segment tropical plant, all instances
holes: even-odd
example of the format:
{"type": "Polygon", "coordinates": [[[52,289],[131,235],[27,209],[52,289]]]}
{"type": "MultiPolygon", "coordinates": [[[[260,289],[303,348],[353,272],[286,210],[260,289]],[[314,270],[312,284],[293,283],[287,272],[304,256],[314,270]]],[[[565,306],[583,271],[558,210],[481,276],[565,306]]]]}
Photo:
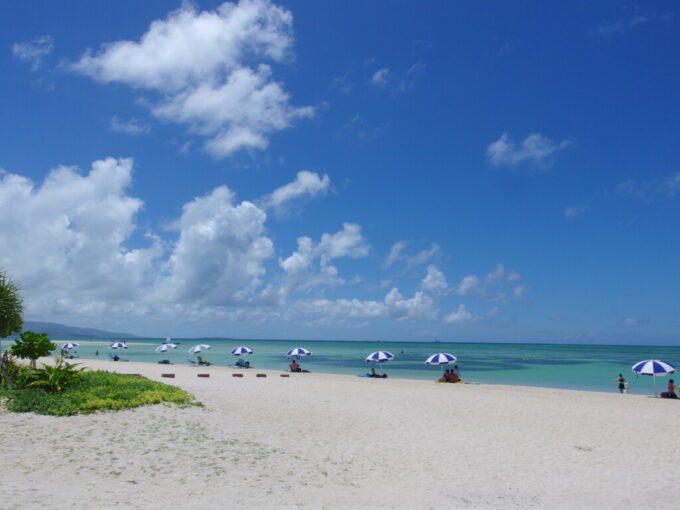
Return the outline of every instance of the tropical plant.
{"type": "Polygon", "coordinates": [[[44,333],[39,333],[28,331],[22,333],[11,347],[11,352],[16,356],[23,359],[30,359],[30,368],[36,368],[36,360],[40,357],[49,355],[57,347],[54,343],[50,341],[49,336],[44,333]]]}
{"type": "Polygon", "coordinates": [[[14,359],[9,351],[4,351],[0,357],[0,388],[6,388],[13,389],[17,386],[15,382],[20,371],[20,367],[16,363],[14,359]]]}
{"type": "Polygon", "coordinates": [[[28,383],[28,387],[40,388],[51,393],[59,393],[81,381],[81,373],[85,368],[76,368],[77,364],[70,364],[65,362],[62,358],[58,358],[54,366],[44,365],[42,370],[33,369],[31,375],[32,381],[28,383]]]}
{"type": "Polygon", "coordinates": [[[6,337],[14,333],[20,332],[23,324],[23,300],[19,293],[19,287],[12,282],[3,270],[0,270],[0,338],[6,337]]]}

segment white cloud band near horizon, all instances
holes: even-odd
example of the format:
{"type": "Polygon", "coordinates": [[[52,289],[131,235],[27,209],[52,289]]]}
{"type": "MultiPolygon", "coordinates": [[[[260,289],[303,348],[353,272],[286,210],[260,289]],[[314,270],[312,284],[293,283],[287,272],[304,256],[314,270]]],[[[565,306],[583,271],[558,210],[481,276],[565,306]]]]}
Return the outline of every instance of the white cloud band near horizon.
{"type": "MultiPolygon", "coordinates": [[[[5,170],[0,176],[0,208],[7,213],[0,217],[0,264],[24,290],[28,314],[47,320],[70,317],[77,323],[157,319],[184,321],[219,320],[289,320],[295,316],[315,315],[344,319],[390,319],[398,322],[436,320],[440,312],[436,301],[450,291],[444,273],[431,263],[411,298],[406,296],[394,285],[382,300],[314,297],[317,293],[362,282],[359,274],[345,279],[334,260],[366,258],[372,252],[359,224],[345,222],[340,231],[323,233],[316,242],[307,236],[299,237],[297,250],[275,263],[276,248],[266,226],[267,212],[250,200],[237,200],[236,193],[223,184],[185,204],[172,229],[157,233],[150,227],[140,231],[145,202],[129,194],[135,162],[130,158],[108,158],[93,162],[90,170],[84,173],[74,167],[60,166],[50,171],[41,184],[5,170]]],[[[307,194],[321,194],[328,186],[331,178],[303,170],[290,182],[268,195],[278,205],[307,194]]],[[[437,245],[406,258],[406,264],[422,264],[441,251],[437,245]]],[[[503,278],[510,278],[502,267],[503,278]]],[[[447,323],[471,322],[467,319],[447,323]]]]}

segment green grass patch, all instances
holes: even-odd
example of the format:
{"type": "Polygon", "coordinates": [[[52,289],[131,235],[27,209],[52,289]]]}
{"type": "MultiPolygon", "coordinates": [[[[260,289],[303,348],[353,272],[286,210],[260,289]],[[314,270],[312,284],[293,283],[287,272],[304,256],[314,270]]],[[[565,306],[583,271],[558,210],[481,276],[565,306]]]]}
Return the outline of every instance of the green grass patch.
{"type": "Polygon", "coordinates": [[[39,414],[62,416],[93,413],[99,411],[128,409],[151,404],[166,402],[183,405],[195,404],[193,397],[181,389],[138,376],[118,374],[100,371],[83,371],[79,382],[59,393],[50,393],[40,388],[27,388],[12,390],[4,389],[0,391],[7,400],[6,405],[7,409],[14,412],[33,412],[39,414]]]}

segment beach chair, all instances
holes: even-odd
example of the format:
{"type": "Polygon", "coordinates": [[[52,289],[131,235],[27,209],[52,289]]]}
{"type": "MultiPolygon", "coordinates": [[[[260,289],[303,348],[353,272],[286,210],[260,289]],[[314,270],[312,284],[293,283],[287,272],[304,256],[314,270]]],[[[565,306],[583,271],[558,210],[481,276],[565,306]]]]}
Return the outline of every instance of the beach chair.
{"type": "Polygon", "coordinates": [[[197,366],[197,364],[195,360],[191,359],[187,359],[188,363],[193,366],[197,366]]]}

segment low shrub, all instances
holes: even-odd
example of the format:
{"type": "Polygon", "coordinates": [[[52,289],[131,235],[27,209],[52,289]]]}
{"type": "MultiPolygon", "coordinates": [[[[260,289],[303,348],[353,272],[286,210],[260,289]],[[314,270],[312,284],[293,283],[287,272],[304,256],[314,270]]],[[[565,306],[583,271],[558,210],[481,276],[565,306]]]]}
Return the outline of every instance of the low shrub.
{"type": "MultiPolygon", "coordinates": [[[[42,370],[32,369],[28,376],[30,380],[27,385],[29,387],[40,388],[51,393],[60,393],[70,387],[74,386],[82,380],[82,372],[85,368],[76,368],[77,364],[70,364],[64,361],[63,358],[58,358],[54,365],[44,365],[42,370]]],[[[17,386],[21,389],[21,384],[17,386]]]]}
{"type": "Polygon", "coordinates": [[[79,381],[60,392],[49,392],[30,384],[26,388],[11,390],[6,389],[1,391],[7,398],[7,407],[10,411],[23,412],[61,416],[92,413],[98,411],[127,409],[145,405],[167,402],[186,405],[194,403],[191,395],[178,388],[137,376],[119,374],[97,371],[79,373],[79,381]]]}

